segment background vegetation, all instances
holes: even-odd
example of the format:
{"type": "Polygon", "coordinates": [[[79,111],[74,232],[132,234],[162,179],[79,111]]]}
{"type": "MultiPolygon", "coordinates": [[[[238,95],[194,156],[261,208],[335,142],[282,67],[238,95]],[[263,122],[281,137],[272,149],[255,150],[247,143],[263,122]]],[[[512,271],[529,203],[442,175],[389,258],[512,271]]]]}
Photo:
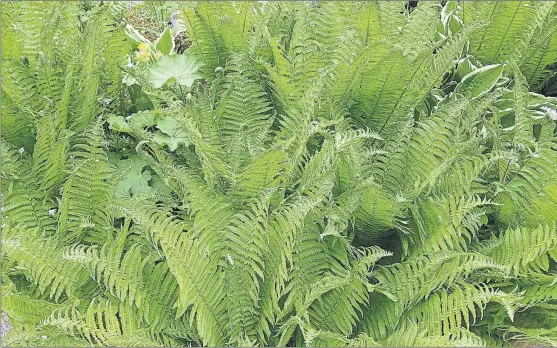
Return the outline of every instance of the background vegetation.
{"type": "Polygon", "coordinates": [[[515,1],[493,2],[176,2],[135,4],[104,2],[9,2],[2,5],[2,342],[3,346],[183,346],[188,345],[229,346],[497,346],[515,344],[557,345],[557,151],[555,69],[557,62],[557,5],[553,2],[515,1]]]}

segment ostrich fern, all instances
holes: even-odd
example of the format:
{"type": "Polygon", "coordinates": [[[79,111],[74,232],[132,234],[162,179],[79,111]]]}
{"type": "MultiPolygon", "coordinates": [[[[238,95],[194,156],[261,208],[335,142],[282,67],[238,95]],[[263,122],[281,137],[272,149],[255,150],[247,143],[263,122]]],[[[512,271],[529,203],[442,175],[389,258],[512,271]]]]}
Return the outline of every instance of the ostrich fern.
{"type": "MultiPolygon", "coordinates": [[[[124,3],[10,2],[2,5],[2,312],[2,343],[15,346],[487,346],[523,340],[531,344],[557,345],[557,125],[553,116],[557,99],[538,94],[553,76],[557,57],[557,5],[553,2],[518,1],[463,2],[420,2],[414,7],[405,2],[182,2],[161,5],[175,20],[153,43],[128,22],[124,3]],[[177,54],[174,41],[186,36],[189,48],[177,54]]],[[[147,5],[141,11],[159,17],[156,3],[147,5]]]]}

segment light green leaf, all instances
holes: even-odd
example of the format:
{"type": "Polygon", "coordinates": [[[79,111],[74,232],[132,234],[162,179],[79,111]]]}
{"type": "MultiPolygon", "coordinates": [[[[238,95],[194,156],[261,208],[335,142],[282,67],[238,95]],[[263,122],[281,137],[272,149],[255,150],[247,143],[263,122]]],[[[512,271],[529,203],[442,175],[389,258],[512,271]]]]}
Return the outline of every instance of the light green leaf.
{"type": "Polygon", "coordinates": [[[158,191],[160,193],[166,195],[170,195],[172,191],[166,184],[159,176],[155,174],[150,181],[150,186],[154,189],[158,191]]]}
{"type": "Polygon", "coordinates": [[[132,115],[130,119],[130,123],[140,128],[143,128],[155,126],[157,123],[157,116],[153,113],[149,111],[141,111],[132,115]]]}
{"type": "Polygon", "coordinates": [[[116,186],[115,191],[115,196],[118,198],[127,198],[135,194],[142,193],[146,193],[150,191],[152,187],[149,187],[148,183],[151,178],[151,173],[147,170],[142,169],[148,164],[138,155],[134,155],[129,158],[130,159],[122,160],[118,163],[118,169],[122,171],[127,171],[126,175],[123,178],[116,186]]]}
{"type": "Polygon", "coordinates": [[[125,73],[122,79],[122,83],[127,86],[137,85],[139,84],[137,80],[132,75],[125,73]]]}
{"type": "Polygon", "coordinates": [[[156,46],[156,50],[159,51],[165,55],[168,55],[172,53],[174,49],[174,41],[171,33],[169,27],[167,27],[157,40],[155,44],[156,46]]]}
{"type": "Polygon", "coordinates": [[[125,117],[113,115],[109,115],[107,118],[107,122],[109,123],[111,129],[118,132],[132,133],[132,131],[129,125],[124,118],[125,117]]]}
{"type": "Polygon", "coordinates": [[[463,77],[462,81],[457,86],[454,93],[457,94],[474,99],[482,96],[491,90],[502,76],[504,65],[498,64],[494,64],[483,67],[473,71],[463,77]]]}
{"type": "Polygon", "coordinates": [[[124,31],[128,37],[129,37],[133,40],[139,43],[149,44],[150,46],[151,42],[147,39],[138,31],[131,25],[129,24],[128,23],[124,29],[124,31]]]}
{"type": "Polygon", "coordinates": [[[181,142],[181,141],[171,137],[159,131],[157,132],[156,132],[152,139],[154,142],[162,146],[168,145],[167,146],[169,147],[170,151],[175,151],[178,147],[181,142]]]}
{"type": "Polygon", "coordinates": [[[164,56],[149,67],[149,73],[147,77],[149,82],[152,83],[155,88],[160,88],[169,81],[174,81],[180,85],[188,87],[191,87],[194,81],[202,77],[198,70],[202,66],[191,54],[185,53],[181,55],[174,55],[164,56]]]}
{"type": "Polygon", "coordinates": [[[157,124],[157,128],[161,130],[164,133],[157,132],[152,140],[162,145],[168,145],[171,151],[176,150],[179,144],[184,144],[186,147],[190,143],[186,133],[177,123],[175,119],[167,116],[167,117],[158,120],[157,124]]]}

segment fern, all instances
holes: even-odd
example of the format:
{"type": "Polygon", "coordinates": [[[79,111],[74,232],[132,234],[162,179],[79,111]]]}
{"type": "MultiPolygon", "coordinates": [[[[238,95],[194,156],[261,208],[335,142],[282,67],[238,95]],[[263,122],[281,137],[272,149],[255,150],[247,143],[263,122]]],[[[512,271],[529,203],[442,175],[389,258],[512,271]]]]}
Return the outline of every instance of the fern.
{"type": "Polygon", "coordinates": [[[62,259],[60,251],[52,243],[47,240],[36,239],[28,238],[6,239],[3,244],[3,249],[6,254],[7,259],[14,261],[26,269],[29,277],[37,285],[40,292],[43,293],[48,290],[47,295],[56,301],[64,294],[68,297],[76,297],[73,292],[79,289],[88,279],[87,274],[83,273],[83,269],[77,264],[72,264],[62,259]],[[48,254],[36,254],[35,251],[39,248],[48,252],[48,254]]]}
{"type": "Polygon", "coordinates": [[[57,232],[60,238],[69,243],[80,241],[83,237],[88,237],[98,241],[106,238],[107,227],[111,225],[111,217],[107,209],[108,201],[111,197],[111,167],[101,147],[99,136],[99,126],[95,125],[93,129],[85,134],[81,144],[75,144],[72,173],[67,179],[63,186],[59,209],[60,213],[57,232]],[[75,201],[81,204],[73,203],[75,201]]]}
{"type": "Polygon", "coordinates": [[[553,2],[311,2],[157,2],[136,4],[75,2],[56,5],[47,2],[7,3],[2,14],[2,309],[11,324],[3,327],[2,342],[14,346],[500,346],[522,342],[556,346],[557,178],[556,101],[544,86],[554,77],[557,58],[557,8],[553,2]]]}

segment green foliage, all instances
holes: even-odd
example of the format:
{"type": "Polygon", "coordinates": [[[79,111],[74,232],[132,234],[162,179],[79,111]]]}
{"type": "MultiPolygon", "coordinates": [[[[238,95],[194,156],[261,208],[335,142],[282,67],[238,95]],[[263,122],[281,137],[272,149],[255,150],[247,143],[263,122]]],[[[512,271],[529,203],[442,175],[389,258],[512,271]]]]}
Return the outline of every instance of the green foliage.
{"type": "Polygon", "coordinates": [[[196,63],[192,56],[188,54],[184,54],[182,55],[177,55],[165,56],[150,66],[150,74],[148,78],[155,88],[161,88],[165,83],[174,82],[181,86],[191,87],[191,86],[196,79],[201,78],[201,75],[196,73],[199,67],[196,63]]]}
{"type": "Polygon", "coordinates": [[[19,346],[499,346],[514,343],[557,346],[557,99],[541,94],[554,77],[557,64],[557,7],[554,2],[517,1],[483,2],[394,2],[152,2],[130,6],[116,2],[8,2],[2,7],[2,307],[12,327],[2,332],[3,344],[19,346]]]}

